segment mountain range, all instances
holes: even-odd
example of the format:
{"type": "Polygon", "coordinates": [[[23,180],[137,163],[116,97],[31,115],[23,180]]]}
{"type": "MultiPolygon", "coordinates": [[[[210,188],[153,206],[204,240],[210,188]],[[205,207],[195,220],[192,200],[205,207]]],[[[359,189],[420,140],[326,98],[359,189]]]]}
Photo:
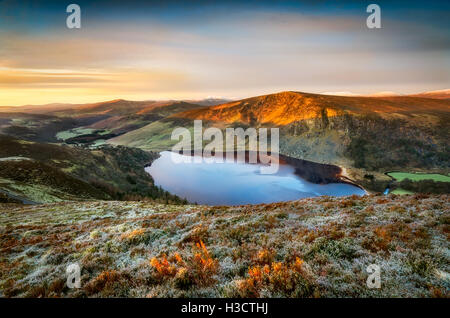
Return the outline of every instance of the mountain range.
{"type": "MultiPolygon", "coordinates": [[[[199,101],[129,101],[120,99],[97,103],[76,105],[66,104],[56,104],[10,108],[0,108],[0,134],[17,142],[40,144],[51,143],[56,147],[71,145],[72,152],[83,151],[78,157],[83,158],[90,152],[107,152],[108,147],[123,146],[140,149],[147,152],[157,152],[170,149],[177,142],[170,139],[173,129],[180,126],[192,129],[194,119],[202,119],[205,127],[213,126],[222,129],[229,127],[278,127],[280,131],[280,153],[286,156],[320,163],[337,165],[342,168],[343,176],[363,186],[370,191],[383,191],[393,180],[384,173],[395,170],[448,173],[450,162],[450,150],[448,146],[448,135],[450,119],[450,99],[444,98],[445,92],[432,92],[408,96],[394,96],[372,97],[327,95],[287,91],[278,93],[253,97],[234,101],[211,99],[199,101]]],[[[119,192],[130,193],[132,187],[126,180],[127,176],[125,172],[115,184],[119,192]]],[[[31,155],[16,151],[5,153],[5,157],[23,156],[34,158],[31,150],[31,155]]],[[[58,159],[49,154],[41,163],[48,165],[58,159]]],[[[130,178],[142,177],[135,170],[130,178]]],[[[80,178],[80,174],[69,173],[70,177],[80,178]]],[[[109,164],[105,170],[114,169],[114,164],[109,164]]],[[[130,151],[132,156],[142,156],[130,151]]],[[[150,182],[149,180],[141,180],[142,184],[150,182]]],[[[41,149],[37,145],[29,149],[41,149]]],[[[81,178],[86,182],[93,181],[86,178],[81,178]]]]}

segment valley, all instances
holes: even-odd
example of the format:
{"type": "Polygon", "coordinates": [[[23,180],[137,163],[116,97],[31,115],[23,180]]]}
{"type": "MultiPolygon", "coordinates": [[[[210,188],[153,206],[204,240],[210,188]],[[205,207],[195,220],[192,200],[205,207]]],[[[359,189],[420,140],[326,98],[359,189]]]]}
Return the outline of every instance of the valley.
{"type": "MultiPolygon", "coordinates": [[[[280,128],[280,155],[291,161],[305,160],[313,163],[338,166],[344,171],[343,176],[349,182],[357,184],[370,192],[383,192],[388,186],[392,191],[396,188],[411,192],[423,191],[425,186],[415,182],[411,185],[385,175],[391,171],[410,171],[448,175],[450,163],[448,141],[450,100],[407,96],[367,97],[352,97],[323,95],[295,92],[283,92],[213,105],[217,100],[198,101],[198,105],[190,101],[147,101],[139,102],[120,100],[80,105],[60,104],[43,107],[41,114],[37,106],[24,107],[21,111],[12,111],[11,107],[2,109],[9,112],[0,112],[0,134],[5,142],[10,138],[15,138],[15,143],[43,145],[35,148],[64,149],[72,166],[62,163],[59,154],[49,153],[44,163],[82,180],[91,179],[103,180],[110,184],[111,177],[98,177],[102,174],[114,174],[115,164],[89,177],[74,168],[88,152],[94,154],[94,162],[111,155],[118,145],[142,150],[142,157],[147,152],[153,152],[152,158],[157,158],[159,152],[169,150],[177,142],[171,139],[172,130],[183,126],[193,132],[193,119],[203,119],[203,128],[216,127],[224,131],[227,127],[280,128]]],[[[126,180],[111,185],[119,190],[105,190],[106,184],[96,187],[101,192],[138,193],[145,196],[146,191],[137,190],[136,186],[126,180]]],[[[147,162],[142,162],[130,169],[131,175],[122,177],[134,181],[136,174],[145,180],[140,185],[150,182],[151,176],[146,177],[143,168],[147,162]]],[[[448,193],[448,182],[432,180],[426,182],[426,187],[435,193],[448,193]]],[[[5,150],[13,148],[5,146],[2,156],[27,156],[26,152],[5,150]]],[[[17,190],[26,185],[21,184],[11,195],[26,194],[17,190]]],[[[51,196],[40,201],[56,200],[58,196],[51,196]]],[[[77,197],[68,195],[58,198],[64,200],[77,197]]]]}

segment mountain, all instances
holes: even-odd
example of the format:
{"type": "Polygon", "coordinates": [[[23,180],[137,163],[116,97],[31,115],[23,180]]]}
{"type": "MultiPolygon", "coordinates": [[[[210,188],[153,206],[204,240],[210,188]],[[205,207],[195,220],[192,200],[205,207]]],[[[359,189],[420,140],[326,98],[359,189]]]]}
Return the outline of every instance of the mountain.
{"type": "Polygon", "coordinates": [[[318,118],[325,111],[328,117],[341,116],[345,113],[352,114],[387,113],[396,113],[430,111],[448,111],[450,107],[450,101],[431,100],[415,97],[357,97],[324,95],[295,92],[281,92],[281,93],[259,96],[201,109],[192,110],[173,115],[175,117],[221,121],[229,123],[240,122],[249,124],[256,123],[262,124],[269,123],[277,125],[286,125],[296,121],[318,118]]]}
{"type": "MultiPolygon", "coordinates": [[[[119,99],[98,103],[82,104],[48,112],[44,114],[15,112],[11,113],[0,113],[0,133],[28,141],[73,144],[85,147],[100,147],[105,143],[139,148],[146,151],[169,150],[177,141],[171,140],[171,133],[177,126],[192,129],[194,119],[204,119],[204,127],[213,126],[223,129],[236,126],[249,127],[280,127],[280,153],[290,157],[328,164],[338,165],[346,171],[349,178],[369,189],[380,191],[392,180],[383,173],[390,171],[407,169],[417,171],[447,173],[450,165],[450,151],[447,140],[450,122],[450,99],[436,98],[425,98],[421,96],[443,96],[443,91],[425,93],[420,96],[383,96],[371,97],[326,95],[287,91],[278,93],[253,97],[211,106],[203,106],[197,103],[209,104],[219,102],[215,99],[191,102],[185,101],[130,101],[119,99]]],[[[48,107],[59,107],[62,105],[52,105],[48,107]]]]}
{"type": "Polygon", "coordinates": [[[124,114],[128,114],[142,110],[173,105],[174,104],[189,104],[198,106],[211,106],[225,103],[230,101],[229,99],[219,98],[204,98],[206,99],[192,100],[170,100],[154,101],[150,100],[146,101],[130,101],[122,99],[116,99],[108,101],[81,104],[61,103],[55,103],[39,105],[6,106],[0,106],[0,113],[21,113],[46,114],[51,113],[76,115],[94,113],[124,114]]]}
{"type": "Polygon", "coordinates": [[[176,113],[188,110],[203,108],[199,105],[181,101],[147,102],[114,102],[113,105],[109,104],[105,105],[104,104],[89,108],[77,109],[76,113],[79,114],[88,111],[92,114],[103,115],[104,118],[84,127],[88,128],[106,130],[110,133],[118,135],[137,129],[150,123],[159,120],[176,113]]]}
{"type": "Polygon", "coordinates": [[[445,99],[450,98],[450,89],[445,89],[443,90],[429,91],[416,94],[403,94],[391,91],[383,91],[375,93],[369,94],[358,94],[347,91],[327,92],[320,93],[323,95],[350,96],[354,96],[355,97],[359,96],[366,97],[385,97],[400,96],[419,97],[428,98],[441,99],[445,99]]]}
{"type": "Polygon", "coordinates": [[[221,128],[241,126],[246,127],[280,127],[280,153],[292,157],[322,163],[338,165],[343,168],[349,178],[374,191],[382,191],[392,180],[383,173],[394,170],[434,171],[448,174],[450,164],[450,150],[448,146],[448,132],[450,128],[450,100],[407,96],[361,97],[337,96],[292,92],[283,92],[274,94],[248,98],[219,105],[189,110],[177,113],[106,141],[112,144],[129,146],[154,151],[169,150],[177,141],[171,141],[171,131],[180,126],[192,129],[194,119],[202,119],[204,127],[212,126],[221,128]]]}
{"type": "Polygon", "coordinates": [[[186,102],[191,103],[192,103],[203,106],[211,106],[223,104],[232,101],[231,99],[221,98],[209,97],[209,98],[198,100],[186,100],[186,102]]]}
{"type": "Polygon", "coordinates": [[[77,106],[76,104],[64,103],[50,103],[52,104],[36,105],[11,106],[0,106],[0,112],[17,113],[17,112],[22,113],[34,113],[41,114],[54,111],[59,111],[72,108],[77,106]]]}

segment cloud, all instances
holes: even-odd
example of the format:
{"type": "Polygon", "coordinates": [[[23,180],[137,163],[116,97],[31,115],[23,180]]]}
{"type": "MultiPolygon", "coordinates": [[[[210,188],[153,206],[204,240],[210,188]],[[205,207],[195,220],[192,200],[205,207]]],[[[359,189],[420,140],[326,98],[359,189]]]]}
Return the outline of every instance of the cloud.
{"type": "Polygon", "coordinates": [[[316,92],[330,91],[364,93],[374,91],[388,91],[410,92],[450,87],[449,31],[420,23],[384,18],[382,30],[370,30],[365,27],[365,12],[360,15],[305,13],[270,10],[242,10],[215,15],[210,12],[204,17],[187,13],[177,20],[173,17],[167,21],[149,19],[145,20],[128,17],[128,23],[124,23],[125,17],[118,22],[102,19],[85,23],[80,31],[60,28],[36,32],[30,30],[0,31],[0,86],[3,90],[0,103],[30,103],[25,99],[29,94],[18,94],[18,90],[46,90],[47,98],[55,99],[61,97],[81,99],[80,94],[89,94],[85,98],[96,98],[110,94],[112,98],[129,96],[148,98],[197,98],[212,95],[243,97],[281,90],[298,90],[316,92]],[[66,95],[56,93],[60,88],[66,95]]]}

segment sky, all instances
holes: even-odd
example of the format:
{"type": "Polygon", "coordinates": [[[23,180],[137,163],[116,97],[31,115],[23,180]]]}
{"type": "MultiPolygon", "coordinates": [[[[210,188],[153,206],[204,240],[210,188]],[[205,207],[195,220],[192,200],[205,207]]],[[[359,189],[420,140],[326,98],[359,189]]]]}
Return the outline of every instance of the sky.
{"type": "Polygon", "coordinates": [[[317,93],[350,92],[356,94],[371,94],[387,91],[405,94],[450,88],[450,1],[343,1],[288,1],[275,0],[221,1],[113,1],[58,1],[0,0],[0,106],[57,103],[82,103],[102,101],[120,98],[132,100],[197,99],[211,97],[237,99],[289,90],[317,93]],[[81,29],[68,29],[66,25],[66,6],[75,2],[81,6],[81,29]],[[381,29],[370,29],[366,27],[367,5],[376,2],[381,8],[381,29]]]}

